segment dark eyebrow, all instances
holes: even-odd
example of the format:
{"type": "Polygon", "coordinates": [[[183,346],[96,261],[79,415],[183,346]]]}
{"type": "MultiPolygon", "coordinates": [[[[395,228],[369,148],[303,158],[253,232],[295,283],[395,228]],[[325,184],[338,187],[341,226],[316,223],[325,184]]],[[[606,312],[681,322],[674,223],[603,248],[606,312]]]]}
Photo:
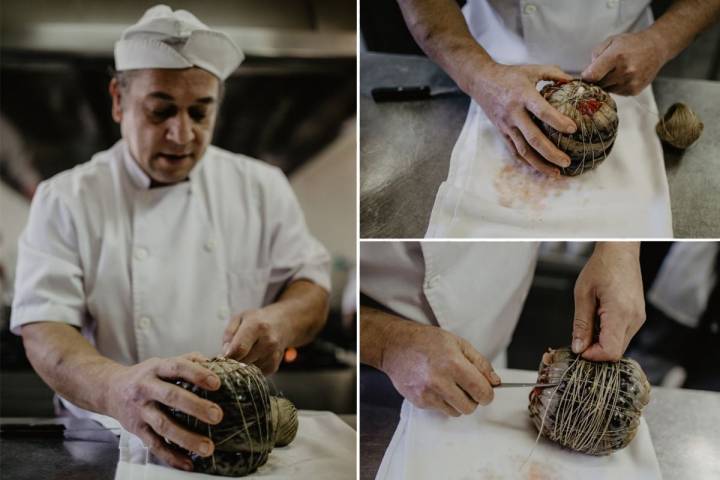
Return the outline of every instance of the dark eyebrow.
{"type": "MultiPolygon", "coordinates": [[[[159,91],[149,93],[149,97],[157,98],[162,100],[174,102],[175,98],[167,93],[159,91]]],[[[211,104],[215,102],[215,98],[210,96],[208,97],[204,97],[197,99],[194,103],[206,104],[211,104]]]]}

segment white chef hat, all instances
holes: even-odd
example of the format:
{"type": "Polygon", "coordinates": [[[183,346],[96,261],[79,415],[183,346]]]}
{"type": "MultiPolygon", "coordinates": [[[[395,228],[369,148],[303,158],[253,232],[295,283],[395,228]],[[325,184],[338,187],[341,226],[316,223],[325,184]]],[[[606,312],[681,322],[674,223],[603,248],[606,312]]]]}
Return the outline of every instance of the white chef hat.
{"type": "Polygon", "coordinates": [[[157,5],[147,10],[139,21],[124,31],[120,39],[115,45],[115,67],[117,71],[140,69],[182,69],[195,66],[206,70],[224,81],[237,68],[244,58],[244,54],[226,34],[211,29],[191,13],[185,10],[177,10],[173,12],[171,8],[165,5],[157,5]]]}

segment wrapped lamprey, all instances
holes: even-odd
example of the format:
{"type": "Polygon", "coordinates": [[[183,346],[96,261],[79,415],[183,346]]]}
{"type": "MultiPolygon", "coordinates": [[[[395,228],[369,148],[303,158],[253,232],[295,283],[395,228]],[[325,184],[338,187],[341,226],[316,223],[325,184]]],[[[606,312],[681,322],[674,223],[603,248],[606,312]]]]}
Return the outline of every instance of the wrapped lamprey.
{"type": "Polygon", "coordinates": [[[632,441],[638,428],[642,409],[646,406],[649,400],[650,386],[644,373],[636,361],[626,358],[616,362],[595,362],[584,360],[566,347],[555,350],[551,349],[542,356],[537,383],[560,383],[555,387],[536,388],[530,392],[529,410],[532,421],[541,435],[570,449],[592,455],[605,455],[625,447],[632,441]]]}
{"type": "Polygon", "coordinates": [[[266,379],[258,367],[222,357],[218,357],[200,364],[216,374],[222,382],[218,391],[209,391],[184,381],[175,382],[180,386],[219,405],[223,412],[223,419],[218,425],[209,425],[179,410],[171,409],[169,414],[185,428],[209,437],[216,445],[213,455],[204,458],[192,452],[193,471],[226,476],[242,476],[250,474],[266,463],[273,447],[288,445],[294,438],[298,429],[297,411],[292,403],[286,399],[272,396],[266,379]]]}
{"type": "Polygon", "coordinates": [[[535,117],[536,122],[557,148],[567,154],[571,160],[571,165],[560,169],[563,175],[574,176],[588,171],[598,166],[609,154],[613,146],[618,129],[617,107],[611,96],[600,87],[576,80],[566,82],[558,81],[547,84],[539,92],[552,106],[575,122],[577,129],[574,134],[561,133],[535,117]]]}

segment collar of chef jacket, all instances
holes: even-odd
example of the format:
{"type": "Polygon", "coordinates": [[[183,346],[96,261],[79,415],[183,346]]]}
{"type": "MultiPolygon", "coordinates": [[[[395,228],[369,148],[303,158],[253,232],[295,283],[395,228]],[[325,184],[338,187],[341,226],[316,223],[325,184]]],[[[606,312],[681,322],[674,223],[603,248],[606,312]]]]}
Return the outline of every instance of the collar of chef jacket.
{"type": "MultiPolygon", "coordinates": [[[[121,158],[131,182],[139,189],[150,189],[152,185],[153,180],[139,165],[132,155],[126,142],[122,142],[122,151],[121,158]]],[[[192,183],[199,175],[199,173],[202,169],[204,164],[203,160],[207,151],[191,170],[187,181],[182,181],[175,184],[167,185],[160,188],[169,187],[191,188],[192,183]]]]}
{"type": "Polygon", "coordinates": [[[502,0],[469,0],[463,10],[471,34],[497,62],[507,64],[520,64],[531,63],[557,65],[569,73],[579,73],[591,62],[592,49],[614,34],[639,31],[648,27],[654,21],[649,5],[651,0],[531,0],[526,2],[502,0]]]}

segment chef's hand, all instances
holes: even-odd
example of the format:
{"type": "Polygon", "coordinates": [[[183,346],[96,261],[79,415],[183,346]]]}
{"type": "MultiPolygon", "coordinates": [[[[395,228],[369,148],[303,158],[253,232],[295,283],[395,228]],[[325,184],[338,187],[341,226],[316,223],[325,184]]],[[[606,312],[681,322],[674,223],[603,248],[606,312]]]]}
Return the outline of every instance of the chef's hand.
{"type": "Polygon", "coordinates": [[[154,455],[173,467],[192,471],[192,464],[189,457],[167,443],[169,441],[187,450],[206,456],[212,455],[214,444],[209,438],[182,428],[160,408],[160,404],[179,410],[212,425],[219,423],[223,414],[219,406],[167,381],[181,379],[199,386],[207,390],[217,390],[220,386],[220,378],[195,362],[206,359],[199,354],[190,354],[182,356],[169,358],[153,358],[129,367],[120,367],[113,376],[109,393],[109,414],[120,422],[125,429],[139,437],[154,455]]]}
{"type": "Polygon", "coordinates": [[[596,245],[594,252],[582,270],[576,282],[574,291],[575,307],[573,330],[572,350],[576,353],[582,352],[582,358],[597,361],[615,361],[621,358],[631,340],[645,321],[645,309],[643,288],[639,263],[639,244],[634,242],[601,242],[596,245]],[[593,343],[593,331],[599,327],[599,335],[597,341],[593,343]]]}
{"type": "Polygon", "coordinates": [[[582,77],[585,81],[598,84],[608,91],[623,95],[636,95],[654,80],[659,70],[668,60],[667,50],[662,39],[652,30],[647,30],[635,33],[627,33],[611,36],[593,50],[591,62],[582,73],[582,77]]]}
{"type": "Polygon", "coordinates": [[[545,100],[536,89],[536,84],[541,80],[553,80],[568,81],[573,79],[557,67],[545,65],[528,65],[512,66],[499,64],[492,62],[483,66],[470,84],[469,94],[476,100],[488,117],[499,130],[511,154],[526,162],[539,171],[548,175],[560,176],[557,166],[566,167],[570,165],[570,158],[555,146],[531,119],[531,113],[560,132],[574,133],[577,127],[572,119],[560,113],[545,100]]]}
{"type": "Polygon", "coordinates": [[[288,320],[273,304],[267,307],[255,310],[249,310],[239,315],[234,316],[225,331],[223,339],[223,355],[242,362],[254,364],[260,368],[264,374],[274,373],[278,369],[286,348],[290,343],[289,337],[290,333],[286,331],[288,326],[288,320]]]}
{"type": "Polygon", "coordinates": [[[393,320],[384,333],[386,341],[383,350],[381,368],[390,378],[397,391],[418,408],[438,410],[455,417],[473,412],[478,405],[488,405],[493,399],[494,395],[492,385],[500,384],[500,379],[494,371],[490,363],[465,340],[451,333],[434,326],[423,325],[407,320],[393,320]]]}

